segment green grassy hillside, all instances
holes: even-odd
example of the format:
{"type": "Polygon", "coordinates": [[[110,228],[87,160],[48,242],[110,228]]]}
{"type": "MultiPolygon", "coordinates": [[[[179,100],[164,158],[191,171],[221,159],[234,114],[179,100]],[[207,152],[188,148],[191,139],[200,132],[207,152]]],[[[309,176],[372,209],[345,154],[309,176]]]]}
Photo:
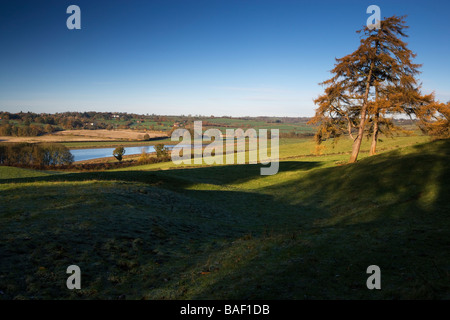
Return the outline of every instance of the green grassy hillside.
{"type": "Polygon", "coordinates": [[[450,242],[449,195],[450,191],[450,140],[443,140],[396,149],[368,158],[351,165],[340,165],[348,156],[335,151],[319,157],[294,154],[280,163],[280,173],[265,178],[259,175],[260,165],[240,165],[154,171],[137,170],[49,175],[12,173],[11,168],[0,168],[0,292],[0,299],[81,298],[116,299],[123,294],[128,299],[425,299],[450,299],[450,242]],[[72,264],[80,266],[82,273],[82,290],[70,291],[66,288],[66,267],[72,264]],[[368,265],[380,265],[382,276],[382,290],[370,291],[366,287],[368,265]]]}
{"type": "Polygon", "coordinates": [[[21,168],[12,167],[0,166],[0,179],[12,179],[23,178],[40,177],[47,176],[53,173],[49,172],[46,172],[27,169],[21,168]]]}

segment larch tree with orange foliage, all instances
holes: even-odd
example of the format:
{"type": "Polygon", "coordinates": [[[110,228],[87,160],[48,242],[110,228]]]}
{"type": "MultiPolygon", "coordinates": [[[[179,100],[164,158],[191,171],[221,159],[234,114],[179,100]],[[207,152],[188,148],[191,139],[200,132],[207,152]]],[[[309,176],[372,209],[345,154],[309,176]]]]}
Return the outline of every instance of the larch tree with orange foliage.
{"type": "Polygon", "coordinates": [[[411,116],[417,115],[421,106],[432,104],[434,99],[433,95],[421,95],[420,86],[416,77],[419,73],[418,69],[421,65],[411,62],[417,56],[409,49],[403,39],[407,37],[404,30],[408,28],[405,23],[405,17],[392,16],[381,21],[379,29],[365,27],[357,32],[362,34],[359,48],[352,53],[342,58],[336,59],[335,67],[331,71],[333,77],[321,83],[325,88],[324,93],[314,101],[317,106],[315,117],[309,123],[319,124],[315,140],[319,143],[325,139],[348,135],[353,141],[350,163],[356,163],[364,134],[368,134],[372,137],[371,154],[375,154],[380,132],[389,136],[396,128],[392,120],[392,116],[401,114],[411,116]]]}
{"type": "Polygon", "coordinates": [[[420,113],[418,114],[419,124],[420,129],[425,133],[432,136],[436,138],[450,138],[450,100],[447,104],[436,102],[428,104],[424,104],[420,109],[420,113]]]}

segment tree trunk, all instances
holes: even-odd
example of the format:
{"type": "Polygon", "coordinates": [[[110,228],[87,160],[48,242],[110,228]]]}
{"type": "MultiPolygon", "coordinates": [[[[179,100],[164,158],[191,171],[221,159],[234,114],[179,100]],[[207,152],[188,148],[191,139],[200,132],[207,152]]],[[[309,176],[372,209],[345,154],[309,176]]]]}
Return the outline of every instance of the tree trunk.
{"type": "Polygon", "coordinates": [[[352,153],[350,158],[349,163],[355,163],[357,160],[364,132],[365,123],[366,119],[367,107],[365,103],[364,105],[361,112],[361,120],[359,125],[357,138],[355,140],[352,147],[352,153]]]}
{"type": "Polygon", "coordinates": [[[378,101],[378,87],[379,86],[375,85],[375,100],[377,110],[376,108],[374,119],[373,131],[372,142],[370,150],[370,156],[375,155],[376,153],[376,149],[378,137],[379,129],[379,120],[378,101]]]}
{"type": "Polygon", "coordinates": [[[367,111],[367,105],[370,88],[371,79],[374,66],[374,61],[372,61],[369,73],[367,80],[366,89],[361,112],[361,117],[358,129],[358,135],[353,144],[352,149],[352,153],[350,158],[349,163],[355,163],[357,160],[361,145],[364,133],[367,111]]]}
{"type": "Polygon", "coordinates": [[[371,156],[376,154],[377,139],[378,139],[379,126],[378,125],[379,117],[378,113],[377,113],[374,120],[374,126],[373,131],[372,142],[370,150],[370,154],[371,156]]]}

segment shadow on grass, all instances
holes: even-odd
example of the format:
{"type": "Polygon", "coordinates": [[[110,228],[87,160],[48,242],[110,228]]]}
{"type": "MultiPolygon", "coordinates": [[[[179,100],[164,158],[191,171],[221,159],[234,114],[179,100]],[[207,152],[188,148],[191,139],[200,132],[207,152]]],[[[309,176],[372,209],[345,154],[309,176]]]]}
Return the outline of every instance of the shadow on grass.
{"type": "MultiPolygon", "coordinates": [[[[183,178],[198,183],[204,183],[220,185],[225,184],[234,184],[247,182],[256,179],[263,179],[267,176],[261,176],[261,168],[268,167],[261,164],[248,164],[244,165],[233,165],[213,166],[197,168],[192,168],[188,170],[184,169],[173,169],[162,172],[167,176],[183,178]]],[[[307,171],[322,166],[322,162],[318,161],[283,161],[279,163],[279,173],[282,173],[294,171],[307,171]]]]}
{"type": "MultiPolygon", "coordinates": [[[[236,299],[301,299],[306,298],[333,299],[344,298],[381,299],[449,299],[450,281],[448,274],[450,262],[448,231],[450,227],[450,205],[448,197],[450,193],[450,142],[446,140],[412,147],[413,153],[405,154],[401,151],[395,151],[376,157],[370,158],[353,165],[313,171],[299,180],[286,183],[282,182],[265,189],[268,194],[284,190],[284,195],[272,203],[260,203],[261,208],[272,209],[280,216],[271,216],[266,212],[265,221],[273,221],[279,230],[271,239],[255,238],[244,241],[243,247],[256,247],[254,254],[247,252],[247,259],[236,253],[238,267],[233,273],[225,273],[215,279],[194,296],[195,299],[222,298],[223,290],[229,290],[225,298],[236,299]],[[365,284],[367,267],[374,264],[381,266],[383,277],[383,291],[369,291],[365,284]],[[295,224],[300,225],[297,235],[295,224]],[[278,205],[289,203],[290,207],[278,205]],[[300,202],[303,207],[293,205],[300,202]],[[282,224],[286,225],[285,229],[280,228],[282,224]]],[[[261,215],[265,210],[257,207],[255,211],[261,215]]],[[[234,197],[239,205],[239,195],[234,197]]]]}
{"type": "MultiPolygon", "coordinates": [[[[140,182],[152,184],[158,183],[164,187],[174,186],[180,189],[184,188],[196,183],[204,183],[221,185],[248,181],[265,177],[260,175],[261,164],[247,165],[231,165],[204,167],[185,169],[174,169],[162,171],[106,171],[57,174],[50,176],[26,178],[0,179],[0,184],[5,183],[16,183],[46,181],[75,181],[98,180],[114,180],[134,182],[140,182]]],[[[306,162],[286,161],[280,163],[279,172],[300,171],[307,171],[322,165],[320,161],[314,162],[306,162]]]]}
{"type": "Polygon", "coordinates": [[[356,299],[448,299],[450,290],[448,275],[449,266],[448,240],[445,229],[439,226],[439,221],[423,224],[418,223],[412,228],[408,223],[386,219],[382,222],[378,221],[328,228],[300,230],[296,233],[275,234],[266,238],[258,237],[241,240],[231,259],[237,266],[228,266],[231,270],[220,273],[193,295],[191,299],[356,299]],[[366,271],[370,265],[376,265],[381,268],[382,290],[367,290],[366,281],[369,276],[366,271]]]}
{"type": "MultiPolygon", "coordinates": [[[[278,181],[258,192],[247,192],[236,190],[193,190],[188,188],[197,183],[224,184],[251,180],[259,176],[259,166],[227,166],[153,172],[142,171],[81,173],[29,179],[14,179],[7,181],[18,183],[12,194],[4,193],[2,232],[1,280],[0,288],[10,299],[18,295],[57,298],[115,298],[124,293],[130,298],[169,299],[337,299],[341,298],[388,299],[448,298],[450,261],[448,232],[450,228],[448,195],[450,191],[449,141],[439,141],[414,148],[413,154],[394,151],[350,165],[311,171],[294,181],[278,181]],[[63,268],[74,260],[81,262],[86,270],[86,289],[77,295],[64,288],[66,277],[63,268]],[[98,180],[86,190],[66,186],[36,185],[34,198],[29,186],[20,187],[20,182],[39,181],[81,181],[98,180]],[[371,291],[366,288],[367,266],[379,265],[382,271],[382,291],[371,291]],[[148,187],[119,184],[110,188],[96,184],[111,181],[144,182],[148,187]]],[[[282,172],[315,169],[321,163],[287,162],[281,164],[282,172]]]]}
{"type": "Polygon", "coordinates": [[[7,299],[20,298],[39,299],[85,298],[115,299],[124,294],[129,298],[138,299],[145,297],[155,299],[187,298],[194,295],[191,291],[204,272],[209,272],[214,265],[210,257],[217,252],[229,250],[233,243],[248,234],[258,237],[263,236],[265,229],[277,233],[295,224],[280,221],[274,225],[272,219],[280,214],[269,209],[277,207],[280,211],[302,212],[301,206],[282,205],[268,195],[229,191],[207,191],[187,190],[182,194],[146,185],[123,184],[113,185],[106,179],[86,184],[76,181],[59,184],[16,185],[13,190],[3,192],[2,212],[0,220],[3,231],[0,236],[0,288],[7,299]],[[83,273],[83,290],[75,292],[67,290],[65,268],[72,264],[79,265],[83,273]],[[233,206],[225,205],[231,198],[233,206]]]}

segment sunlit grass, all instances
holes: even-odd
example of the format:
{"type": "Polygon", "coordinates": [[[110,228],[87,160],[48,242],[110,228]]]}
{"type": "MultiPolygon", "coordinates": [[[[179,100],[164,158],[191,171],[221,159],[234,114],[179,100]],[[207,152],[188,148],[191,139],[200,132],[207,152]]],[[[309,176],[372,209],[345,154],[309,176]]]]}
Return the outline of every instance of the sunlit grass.
{"type": "Polygon", "coordinates": [[[450,172],[448,163],[450,140],[421,144],[427,137],[399,137],[379,144],[380,155],[368,158],[366,141],[358,163],[347,166],[349,144],[343,140],[333,149],[326,141],[323,155],[315,155],[313,141],[284,141],[280,147],[281,159],[279,174],[264,177],[260,175],[261,165],[192,166],[188,171],[169,162],[110,171],[51,175],[37,171],[0,167],[0,194],[1,198],[0,223],[0,290],[4,293],[0,299],[85,298],[116,299],[124,294],[129,299],[449,299],[450,285],[447,275],[450,265],[448,231],[450,227],[449,211],[450,172]],[[82,271],[82,290],[73,293],[65,288],[67,265],[78,264],[82,271]],[[374,263],[382,269],[382,291],[371,291],[366,288],[366,268],[374,263]]]}
{"type": "Polygon", "coordinates": [[[39,177],[46,176],[50,174],[49,172],[46,172],[28,169],[12,167],[2,166],[0,166],[0,179],[5,179],[22,178],[39,177]]]}

